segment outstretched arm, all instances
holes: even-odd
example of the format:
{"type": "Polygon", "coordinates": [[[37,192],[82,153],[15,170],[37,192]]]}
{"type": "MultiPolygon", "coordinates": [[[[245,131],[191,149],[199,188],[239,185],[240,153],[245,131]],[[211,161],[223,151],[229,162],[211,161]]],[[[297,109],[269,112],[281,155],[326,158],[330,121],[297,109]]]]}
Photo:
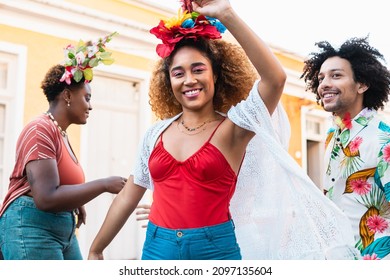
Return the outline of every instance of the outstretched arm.
{"type": "Polygon", "coordinates": [[[45,211],[52,212],[69,211],[75,209],[79,209],[80,212],[83,220],[85,217],[85,213],[84,209],[80,209],[82,206],[104,192],[107,192],[115,194],[119,193],[124,187],[126,180],[125,178],[118,176],[113,176],[92,181],[81,184],[71,185],[60,185],[60,179],[56,160],[52,159],[30,161],[26,166],[27,179],[30,185],[34,201],[38,209],[45,211]]]}
{"type": "Polygon", "coordinates": [[[92,243],[89,253],[88,259],[103,259],[103,251],[112,241],[121,229],[138,204],[144,194],[146,189],[137,185],[133,183],[133,178],[134,177],[130,176],[125,186],[121,192],[114,199],[112,204],[109,209],[106,217],[101,228],[92,243]]]}
{"type": "Polygon", "coordinates": [[[195,11],[208,16],[218,18],[235,38],[244,50],[260,76],[261,81],[258,85],[258,90],[270,114],[272,114],[276,107],[282,94],[286,78],[286,75],[281,65],[277,59],[264,41],[256,35],[254,31],[239,17],[230,4],[228,0],[196,0],[192,2],[195,11]]]}

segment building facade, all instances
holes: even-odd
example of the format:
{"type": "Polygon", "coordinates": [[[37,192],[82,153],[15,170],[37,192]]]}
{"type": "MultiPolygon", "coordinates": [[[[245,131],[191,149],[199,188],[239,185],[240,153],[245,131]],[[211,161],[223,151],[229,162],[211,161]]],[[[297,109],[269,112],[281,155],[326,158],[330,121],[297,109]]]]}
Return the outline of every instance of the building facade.
{"type": "MultiPolygon", "coordinates": [[[[94,73],[94,80],[91,84],[92,90],[92,110],[87,125],[69,127],[68,132],[72,146],[83,167],[88,181],[112,175],[128,176],[133,164],[139,140],[153,121],[153,116],[148,104],[148,85],[153,63],[157,58],[154,48],[158,42],[149,32],[150,28],[156,25],[161,18],[172,17],[176,12],[144,0],[0,0],[0,200],[5,196],[14,161],[15,145],[19,133],[27,122],[48,109],[48,104],[40,88],[40,83],[49,68],[63,59],[62,49],[70,43],[75,44],[80,40],[93,40],[115,31],[119,33],[107,46],[115,60],[114,65],[97,67],[94,73]]],[[[271,46],[275,54],[282,63],[288,75],[287,83],[282,97],[282,101],[291,122],[291,138],[289,152],[308,173],[316,184],[321,187],[322,156],[324,149],[324,138],[329,116],[315,103],[314,94],[305,92],[304,83],[299,77],[302,71],[303,58],[278,46],[271,46]]],[[[139,259],[145,232],[133,215],[117,237],[105,252],[105,259],[139,259]]],[[[81,227],[78,234],[84,257],[87,257],[89,246],[101,225],[114,196],[109,194],[103,194],[86,205],[88,218],[86,225],[81,227]]],[[[144,202],[151,202],[151,195],[147,193],[144,202]]]]}

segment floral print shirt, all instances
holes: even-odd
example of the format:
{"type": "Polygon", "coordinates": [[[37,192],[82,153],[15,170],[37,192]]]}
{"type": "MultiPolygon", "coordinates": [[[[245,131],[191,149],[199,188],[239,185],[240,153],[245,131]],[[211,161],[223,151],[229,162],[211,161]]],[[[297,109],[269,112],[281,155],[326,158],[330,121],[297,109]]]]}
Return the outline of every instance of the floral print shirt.
{"type": "Polygon", "coordinates": [[[390,257],[390,209],[389,205],[390,197],[390,127],[381,120],[376,111],[365,108],[353,119],[347,117],[342,120],[338,117],[333,117],[334,126],[328,132],[326,142],[325,163],[326,171],[324,189],[325,194],[342,209],[349,218],[353,227],[356,242],[355,246],[361,252],[363,259],[381,259],[390,257]]]}

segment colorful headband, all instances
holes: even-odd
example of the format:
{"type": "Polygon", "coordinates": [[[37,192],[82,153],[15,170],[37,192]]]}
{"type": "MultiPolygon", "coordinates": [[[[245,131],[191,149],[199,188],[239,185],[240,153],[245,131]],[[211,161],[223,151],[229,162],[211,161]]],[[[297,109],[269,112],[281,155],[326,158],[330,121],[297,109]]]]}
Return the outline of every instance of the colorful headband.
{"type": "Polygon", "coordinates": [[[183,39],[190,38],[195,40],[200,37],[208,39],[219,39],[223,36],[220,34],[225,32],[226,28],[218,19],[201,15],[199,13],[192,11],[191,1],[182,1],[183,3],[181,9],[179,9],[177,17],[174,17],[165,21],[161,20],[158,26],[151,29],[150,33],[156,36],[157,38],[162,40],[162,44],[157,44],[156,51],[160,57],[164,58],[170,55],[177,43],[183,39]]]}
{"type": "Polygon", "coordinates": [[[84,43],[81,39],[76,47],[69,45],[64,49],[65,61],[62,63],[65,67],[65,72],[59,81],[65,82],[70,86],[72,77],[74,81],[78,82],[84,77],[86,83],[89,83],[93,78],[93,73],[92,68],[98,66],[99,63],[102,63],[106,65],[111,65],[115,60],[111,57],[111,53],[105,50],[105,44],[111,41],[112,37],[118,34],[117,32],[114,32],[109,35],[98,39],[97,42],[90,42],[84,43]]]}

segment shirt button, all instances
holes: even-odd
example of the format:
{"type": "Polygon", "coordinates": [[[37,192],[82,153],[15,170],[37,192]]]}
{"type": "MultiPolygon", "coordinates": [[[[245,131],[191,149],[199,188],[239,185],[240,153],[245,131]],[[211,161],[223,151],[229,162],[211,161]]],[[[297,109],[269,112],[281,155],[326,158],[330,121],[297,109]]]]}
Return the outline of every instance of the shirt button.
{"type": "Polygon", "coordinates": [[[331,181],[334,182],[335,180],[335,178],[332,178],[331,181]]]}
{"type": "Polygon", "coordinates": [[[180,231],[179,231],[176,233],[177,237],[181,238],[183,235],[184,234],[180,231]]]}

